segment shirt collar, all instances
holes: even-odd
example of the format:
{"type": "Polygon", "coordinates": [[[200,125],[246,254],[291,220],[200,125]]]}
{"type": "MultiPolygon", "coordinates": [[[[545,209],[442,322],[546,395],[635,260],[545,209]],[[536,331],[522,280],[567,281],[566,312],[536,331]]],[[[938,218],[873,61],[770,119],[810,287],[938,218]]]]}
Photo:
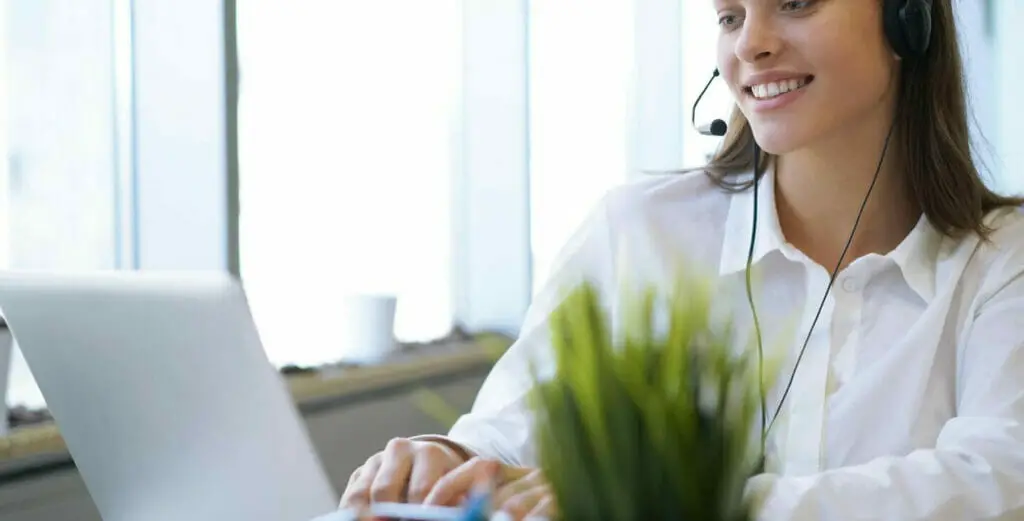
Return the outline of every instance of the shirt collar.
{"type": "Polygon", "coordinates": [[[900,269],[903,276],[908,285],[926,302],[931,300],[935,294],[935,282],[937,271],[937,265],[943,240],[942,234],[932,226],[926,216],[922,215],[908,236],[891,252],[886,257],[892,259],[900,269]]]}
{"type": "MultiPolygon", "coordinates": [[[[909,287],[927,302],[934,297],[937,265],[943,240],[941,235],[923,214],[908,236],[891,252],[884,256],[896,264],[909,287]]],[[[747,189],[732,195],[726,220],[723,246],[719,269],[720,276],[745,271],[750,245],[751,228],[754,214],[754,189],[747,189]]],[[[751,263],[755,265],[768,254],[775,251],[785,253],[789,246],[783,235],[777,214],[773,173],[770,168],[762,177],[758,189],[757,230],[751,263]]],[[[752,171],[741,175],[741,182],[753,179],[752,171]]]]}
{"type": "MultiPolygon", "coordinates": [[[[754,189],[750,188],[732,195],[726,220],[723,247],[719,270],[721,275],[745,271],[750,247],[751,230],[754,216],[754,189]]],[[[768,253],[779,250],[786,244],[777,215],[775,201],[774,177],[770,169],[762,177],[757,190],[757,230],[751,263],[756,264],[768,253]]],[[[753,179],[753,173],[742,174],[741,181],[745,182],[753,179]]]]}

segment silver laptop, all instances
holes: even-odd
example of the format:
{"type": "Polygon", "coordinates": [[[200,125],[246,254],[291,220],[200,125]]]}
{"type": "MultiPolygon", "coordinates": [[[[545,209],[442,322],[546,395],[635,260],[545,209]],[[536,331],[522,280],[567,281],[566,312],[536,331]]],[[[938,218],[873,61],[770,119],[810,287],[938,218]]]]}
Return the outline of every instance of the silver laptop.
{"type": "Polygon", "coordinates": [[[106,272],[83,275],[27,273],[0,274],[0,307],[56,421],[96,506],[105,521],[307,521],[335,510],[338,501],[283,382],[264,354],[242,290],[227,274],[106,272]]]}

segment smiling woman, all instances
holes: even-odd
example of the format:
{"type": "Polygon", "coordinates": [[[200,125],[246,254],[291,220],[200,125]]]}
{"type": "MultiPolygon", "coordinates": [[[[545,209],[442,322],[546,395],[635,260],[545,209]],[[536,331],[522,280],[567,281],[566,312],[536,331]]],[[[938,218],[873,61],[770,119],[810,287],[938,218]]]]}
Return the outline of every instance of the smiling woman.
{"type": "Polygon", "coordinates": [[[895,98],[896,75],[889,57],[893,54],[882,35],[882,2],[866,2],[864,9],[850,10],[843,0],[819,0],[796,2],[721,2],[719,12],[722,35],[719,39],[719,59],[723,78],[730,87],[744,116],[751,121],[758,143],[769,153],[780,153],[800,147],[808,139],[824,137],[851,119],[887,119],[895,98]],[[808,88],[796,90],[788,88],[790,80],[804,83],[808,88]],[[780,95],[780,83],[786,83],[785,95],[780,95]],[[830,105],[828,111],[820,110],[826,102],[830,105]]]}
{"type": "Polygon", "coordinates": [[[601,199],[563,249],[550,279],[534,301],[518,340],[500,360],[482,388],[472,411],[458,420],[447,438],[430,440],[457,452],[525,467],[537,467],[536,417],[529,408],[530,374],[554,374],[553,315],[577,281],[590,280],[614,325],[627,318],[615,297],[637,283],[671,288],[670,271],[683,257],[693,269],[714,273],[727,315],[737,318],[737,331],[752,329],[754,338],[735,338],[739,350],[750,340],[760,353],[785,358],[778,383],[767,390],[757,413],[765,439],[765,472],[748,481],[748,492],[765,501],[759,519],[797,521],[839,518],[945,521],[964,519],[1016,520],[1024,505],[1024,496],[1002,493],[1024,483],[1024,405],[1019,382],[1024,380],[1024,328],[1017,318],[1024,312],[1024,217],[1018,199],[1000,196],[984,185],[971,153],[964,69],[952,0],[718,0],[718,66],[736,106],[721,148],[706,168],[677,175],[656,176],[614,188],[601,199]],[[772,352],[761,339],[778,339],[786,349],[772,352]],[[795,332],[787,336],[787,324],[796,316],[795,332]]]}
{"type": "MultiPolygon", "coordinates": [[[[785,154],[788,166],[779,170],[820,171],[822,166],[812,157],[824,150],[847,159],[850,172],[837,177],[845,181],[873,171],[870,149],[888,150],[890,132],[896,143],[892,152],[883,155],[877,170],[907,169],[905,176],[878,175],[882,184],[900,178],[893,190],[912,198],[913,209],[892,219],[907,229],[914,223],[916,211],[922,211],[943,233],[986,232],[982,217],[993,208],[1016,204],[1018,200],[999,196],[988,188],[973,160],[962,62],[952,7],[941,0],[935,7],[930,0],[868,2],[860,9],[851,9],[841,0],[791,2],[718,2],[722,34],[718,47],[723,76],[738,101],[727,138],[710,168],[723,182],[729,171],[741,173],[751,167],[752,138],[767,153],[769,162],[785,154]],[[809,140],[815,140],[814,153],[792,152],[807,148],[809,140]],[[864,142],[868,150],[854,150],[850,144],[864,142]],[[863,33],[842,28],[849,26],[862,28],[863,33]],[[879,135],[877,128],[891,128],[879,135]],[[874,141],[864,140],[874,133],[874,141]]],[[[783,185],[786,195],[800,197],[783,185]]]]}

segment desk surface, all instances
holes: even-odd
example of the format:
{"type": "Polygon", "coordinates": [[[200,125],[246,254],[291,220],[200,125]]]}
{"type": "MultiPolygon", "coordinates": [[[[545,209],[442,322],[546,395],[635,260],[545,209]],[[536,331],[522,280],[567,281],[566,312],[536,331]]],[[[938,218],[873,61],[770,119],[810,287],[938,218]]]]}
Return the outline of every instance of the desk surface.
{"type": "MultiPolygon", "coordinates": [[[[286,380],[294,401],[303,415],[309,415],[353,401],[366,400],[367,396],[383,392],[398,392],[422,386],[432,380],[473,369],[486,370],[495,360],[497,355],[511,344],[509,337],[495,334],[481,334],[471,340],[417,348],[380,365],[331,369],[287,375],[286,380]]],[[[56,426],[51,422],[16,429],[5,437],[0,437],[0,482],[15,474],[71,465],[71,458],[56,426]]]]}

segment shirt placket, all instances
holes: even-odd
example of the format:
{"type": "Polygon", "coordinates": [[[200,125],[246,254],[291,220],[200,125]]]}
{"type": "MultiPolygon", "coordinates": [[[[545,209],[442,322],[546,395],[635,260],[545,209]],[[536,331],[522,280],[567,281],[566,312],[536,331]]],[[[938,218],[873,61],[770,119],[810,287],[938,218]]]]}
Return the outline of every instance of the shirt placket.
{"type": "Polygon", "coordinates": [[[861,332],[858,326],[862,318],[864,306],[864,287],[876,269],[869,270],[867,266],[852,266],[850,271],[837,281],[834,293],[836,297],[836,305],[833,322],[829,377],[826,394],[831,395],[853,376],[857,360],[857,352],[860,341],[861,332]]]}
{"type": "MultiPolygon", "coordinates": [[[[805,475],[820,471],[825,415],[826,393],[829,375],[832,324],[835,307],[835,298],[830,294],[826,300],[799,364],[784,406],[787,415],[783,472],[788,475],[805,475]]],[[[795,346],[797,355],[808,330],[812,323],[828,281],[828,275],[819,268],[813,270],[806,298],[807,306],[802,322],[804,334],[800,338],[801,342],[795,346]]]]}

